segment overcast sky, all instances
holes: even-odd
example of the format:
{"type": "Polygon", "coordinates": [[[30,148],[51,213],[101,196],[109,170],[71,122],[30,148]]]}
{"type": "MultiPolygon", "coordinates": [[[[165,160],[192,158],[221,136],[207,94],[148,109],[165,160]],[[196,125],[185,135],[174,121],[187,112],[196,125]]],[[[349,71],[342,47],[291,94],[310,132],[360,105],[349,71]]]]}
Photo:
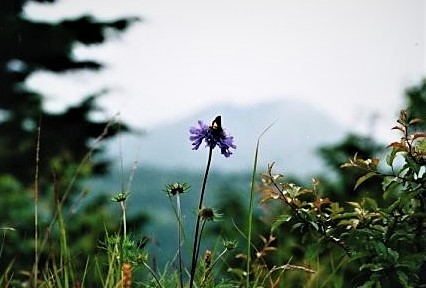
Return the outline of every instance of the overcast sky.
{"type": "Polygon", "coordinates": [[[95,0],[63,0],[53,5],[29,5],[26,10],[27,15],[39,19],[52,20],[89,13],[101,19],[110,19],[121,16],[138,16],[144,19],[123,35],[102,46],[88,48],[76,47],[76,56],[83,58],[94,57],[108,66],[102,73],[75,73],[59,77],[51,74],[39,73],[30,79],[29,85],[46,93],[49,98],[47,107],[55,111],[105,87],[109,87],[112,91],[99,102],[109,116],[119,112],[122,118],[135,126],[148,128],[216,103],[251,104],[269,99],[294,98],[308,103],[329,114],[344,125],[361,130],[368,130],[369,118],[375,111],[379,115],[379,129],[389,129],[402,104],[402,94],[405,87],[418,83],[425,71],[425,2],[421,0],[211,0],[123,0],[117,1],[95,0]]]}

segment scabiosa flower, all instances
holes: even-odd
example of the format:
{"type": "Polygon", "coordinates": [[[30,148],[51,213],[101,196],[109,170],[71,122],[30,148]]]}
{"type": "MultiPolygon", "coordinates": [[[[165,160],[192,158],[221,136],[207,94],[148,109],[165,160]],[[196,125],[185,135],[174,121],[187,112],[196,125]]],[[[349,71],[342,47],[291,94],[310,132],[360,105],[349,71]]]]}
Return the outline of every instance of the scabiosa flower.
{"type": "Polygon", "coordinates": [[[192,134],[189,139],[192,141],[193,150],[197,150],[200,146],[204,139],[206,143],[206,147],[213,149],[217,146],[221,149],[221,153],[227,158],[233,154],[230,150],[230,148],[236,149],[236,145],[234,144],[234,140],[233,136],[227,135],[221,126],[221,116],[217,116],[210,126],[209,126],[199,119],[198,123],[199,127],[190,127],[190,134],[192,134]]]}

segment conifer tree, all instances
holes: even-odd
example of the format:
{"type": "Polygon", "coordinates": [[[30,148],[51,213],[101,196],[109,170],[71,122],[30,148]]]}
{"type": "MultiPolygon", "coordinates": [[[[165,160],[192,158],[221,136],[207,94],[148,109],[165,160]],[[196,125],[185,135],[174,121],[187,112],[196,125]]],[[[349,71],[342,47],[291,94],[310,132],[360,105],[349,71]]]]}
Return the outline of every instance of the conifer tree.
{"type": "MultiPolygon", "coordinates": [[[[97,71],[103,68],[102,63],[91,60],[79,60],[74,57],[73,49],[76,44],[89,45],[99,45],[105,42],[111,33],[122,33],[138,18],[122,18],[110,21],[102,21],[88,15],[54,22],[37,21],[27,17],[24,12],[25,5],[31,2],[38,2],[42,5],[54,5],[55,0],[0,0],[0,209],[0,227],[4,233],[1,249],[0,274],[13,263],[12,271],[25,271],[29,274],[34,263],[34,234],[36,229],[43,235],[48,235],[49,225],[54,218],[55,206],[68,184],[73,181],[72,175],[90,149],[91,142],[102,134],[105,139],[111,137],[128,128],[122,124],[120,130],[111,126],[105,134],[105,128],[110,124],[108,119],[104,121],[95,121],[89,116],[96,108],[96,99],[102,92],[87,96],[75,106],[67,107],[63,113],[51,113],[45,110],[44,105],[45,98],[42,91],[33,91],[26,84],[26,80],[34,73],[41,71],[57,73],[88,70],[97,71]],[[38,228],[34,224],[34,199],[31,187],[35,179],[36,166],[38,167],[39,201],[41,207],[38,228]],[[40,162],[36,162],[37,146],[40,129],[40,162]]],[[[71,241],[70,251],[93,251],[109,223],[105,223],[105,228],[98,224],[106,220],[104,202],[95,199],[79,210],[78,218],[73,219],[67,231],[71,241]]],[[[83,174],[87,176],[104,172],[107,163],[96,157],[90,161],[83,174]]],[[[49,258],[58,251],[56,237],[50,236],[50,255],[40,247],[40,266],[47,265],[49,258]]],[[[72,216],[72,205],[64,205],[68,217],[72,216]]],[[[76,265],[83,265],[85,260],[76,257],[76,265]]],[[[70,197],[75,192],[80,192],[74,184],[70,197]]],[[[93,150],[93,154],[101,154],[102,150],[93,150]]],[[[74,95],[80,99],[82,95],[74,95]]]]}
{"type": "MultiPolygon", "coordinates": [[[[96,107],[95,102],[96,96],[91,95],[86,97],[82,102],[74,107],[68,107],[64,113],[54,114],[47,112],[43,107],[44,98],[41,92],[30,90],[24,82],[35,72],[42,71],[61,73],[72,71],[91,70],[95,71],[103,68],[102,63],[91,60],[78,60],[74,58],[73,48],[76,44],[89,45],[98,45],[104,43],[107,39],[107,34],[113,32],[120,33],[136,20],[136,18],[123,18],[111,21],[100,21],[89,15],[84,15],[74,19],[66,19],[56,22],[45,22],[37,21],[27,18],[23,12],[25,5],[32,1],[52,6],[55,0],[1,0],[0,5],[0,147],[0,174],[10,174],[26,185],[30,184],[34,179],[35,156],[37,137],[37,128],[41,126],[40,177],[47,180],[52,172],[48,164],[55,157],[66,157],[68,161],[79,162],[88,150],[88,142],[101,134],[108,122],[96,122],[89,118],[90,114],[96,107]]],[[[94,164],[94,171],[101,172],[105,169],[105,163],[99,162],[94,164]]],[[[117,131],[110,129],[106,137],[112,137],[117,131]]]]}

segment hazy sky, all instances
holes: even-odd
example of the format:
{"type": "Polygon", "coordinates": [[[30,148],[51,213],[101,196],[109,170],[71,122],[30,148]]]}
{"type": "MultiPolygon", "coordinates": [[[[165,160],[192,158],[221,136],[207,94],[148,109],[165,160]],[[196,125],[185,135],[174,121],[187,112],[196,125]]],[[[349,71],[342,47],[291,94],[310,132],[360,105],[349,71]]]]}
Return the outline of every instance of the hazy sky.
{"type": "Polygon", "coordinates": [[[41,19],[59,19],[64,16],[76,16],[87,11],[102,19],[109,19],[119,16],[140,16],[143,20],[126,33],[103,46],[87,48],[77,46],[76,55],[81,58],[93,57],[104,62],[108,67],[101,73],[75,73],[59,77],[43,72],[31,78],[28,84],[48,94],[47,108],[57,110],[79,100],[76,96],[84,96],[106,87],[111,88],[111,92],[99,102],[106,110],[108,116],[120,111],[122,118],[136,126],[148,128],[160,123],[220,102],[250,104],[269,99],[294,98],[314,105],[345,125],[367,130],[371,114],[376,111],[380,116],[378,124],[379,129],[390,129],[397,111],[402,107],[402,94],[405,87],[418,83],[425,71],[425,2],[421,0],[194,0],[124,0],[116,1],[94,0],[64,0],[52,5],[30,5],[26,11],[31,16],[41,19]]]}

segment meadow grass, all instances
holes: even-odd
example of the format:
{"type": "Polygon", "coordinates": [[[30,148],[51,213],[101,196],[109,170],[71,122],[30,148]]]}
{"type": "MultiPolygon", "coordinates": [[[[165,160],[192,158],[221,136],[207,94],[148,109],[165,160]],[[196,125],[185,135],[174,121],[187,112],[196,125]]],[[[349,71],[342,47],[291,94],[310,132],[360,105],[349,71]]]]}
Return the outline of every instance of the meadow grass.
{"type": "MultiPolygon", "coordinates": [[[[300,279],[307,279],[308,287],[323,287],[318,278],[312,277],[316,269],[321,270],[317,254],[317,266],[313,269],[307,266],[291,264],[291,257],[285,263],[273,262],[268,257],[279,249],[274,246],[276,238],[271,231],[269,235],[253,235],[257,221],[255,213],[255,193],[257,189],[257,170],[260,140],[273,124],[271,124],[260,135],[255,146],[254,159],[247,202],[247,214],[245,227],[234,226],[241,240],[225,240],[223,235],[218,235],[213,248],[200,252],[204,233],[207,225],[221,216],[214,207],[205,207],[203,202],[206,191],[213,151],[211,146],[208,151],[208,159],[202,182],[197,211],[192,244],[190,234],[185,229],[180,197],[190,188],[189,184],[176,182],[165,185],[164,191],[168,194],[172,210],[176,219],[176,257],[170,260],[165,267],[159,268],[154,264],[155,255],[151,255],[139,244],[133,231],[128,231],[127,202],[134,196],[130,191],[131,182],[136,166],[134,166],[126,189],[122,188],[120,192],[113,195],[111,199],[118,207],[120,218],[117,222],[116,231],[110,231],[105,221],[97,224],[104,229],[104,236],[97,240],[97,252],[93,254],[76,254],[72,249],[74,239],[69,238],[69,220],[64,214],[64,206],[83,171],[90,162],[92,152],[103,140],[107,130],[96,140],[93,148],[75,168],[66,185],[59,185],[53,178],[54,198],[49,226],[41,228],[39,220],[38,172],[40,147],[38,140],[35,180],[35,191],[33,199],[34,209],[34,262],[25,280],[16,276],[20,273],[14,270],[14,264],[12,260],[0,275],[0,287],[57,287],[61,288],[78,287],[147,287],[248,287],[285,287],[283,279],[288,272],[298,271],[300,279]],[[54,250],[49,250],[48,244],[57,240],[57,245],[54,250]],[[40,262],[42,253],[47,254],[47,260],[40,262]],[[184,260],[189,258],[191,266],[186,265],[184,260]],[[85,264],[79,266],[76,262],[85,264]]],[[[0,258],[2,251],[8,248],[3,241],[0,250],[0,258]]],[[[3,228],[4,233],[8,232],[3,228]]]]}
{"type": "MultiPolygon", "coordinates": [[[[214,275],[216,266],[220,262],[226,263],[225,259],[227,252],[237,249],[237,241],[217,239],[214,251],[207,250],[204,254],[203,259],[199,259],[202,236],[207,223],[220,216],[215,209],[203,207],[203,201],[213,149],[209,149],[209,156],[201,191],[192,249],[187,233],[184,228],[180,199],[180,194],[190,188],[186,183],[180,184],[173,183],[166,186],[165,190],[168,194],[177,224],[177,253],[178,265],[169,262],[162,272],[150,266],[149,255],[144,251],[139,249],[127,227],[127,216],[126,203],[132,196],[128,188],[112,196],[112,201],[118,204],[121,217],[119,225],[120,229],[113,233],[109,232],[104,223],[99,223],[105,230],[103,239],[98,239],[99,252],[95,255],[83,255],[73,256],[67,226],[67,219],[64,215],[64,204],[78,181],[81,171],[90,160],[90,156],[95,147],[89,151],[87,155],[76,168],[67,185],[64,192],[57,190],[61,186],[54,183],[54,202],[51,221],[45,231],[56,231],[55,236],[45,233],[40,235],[39,210],[38,172],[40,145],[38,140],[33,204],[34,208],[34,262],[26,280],[18,280],[13,261],[1,272],[0,281],[1,287],[56,287],[60,288],[81,287],[91,287],[85,285],[97,285],[110,288],[121,287],[263,287],[271,274],[280,269],[275,267],[264,276],[265,272],[251,260],[252,249],[256,249],[256,253],[267,254],[268,247],[264,247],[264,251],[258,250],[252,242],[254,196],[256,185],[258,154],[261,136],[271,127],[269,127],[260,135],[255,148],[254,163],[249,194],[247,225],[248,230],[244,232],[237,228],[246,240],[246,265],[241,280],[227,280],[221,275],[214,275]],[[40,256],[51,241],[56,241],[52,238],[57,236],[58,254],[52,250],[49,263],[40,263],[40,256]],[[189,251],[192,258],[192,267],[184,267],[182,251],[189,251]],[[73,264],[78,258],[85,258],[85,266],[79,267],[73,264]],[[177,192],[172,190],[177,188],[182,190],[177,192]],[[141,280],[136,276],[143,274],[141,280]],[[176,203],[171,200],[175,195],[176,203]],[[186,250],[181,249],[186,246],[186,250]]],[[[104,134],[99,136],[95,144],[99,145],[103,139],[104,134]]],[[[3,241],[0,251],[8,248],[3,241]]],[[[7,229],[2,228],[5,234],[7,229]]]]}

